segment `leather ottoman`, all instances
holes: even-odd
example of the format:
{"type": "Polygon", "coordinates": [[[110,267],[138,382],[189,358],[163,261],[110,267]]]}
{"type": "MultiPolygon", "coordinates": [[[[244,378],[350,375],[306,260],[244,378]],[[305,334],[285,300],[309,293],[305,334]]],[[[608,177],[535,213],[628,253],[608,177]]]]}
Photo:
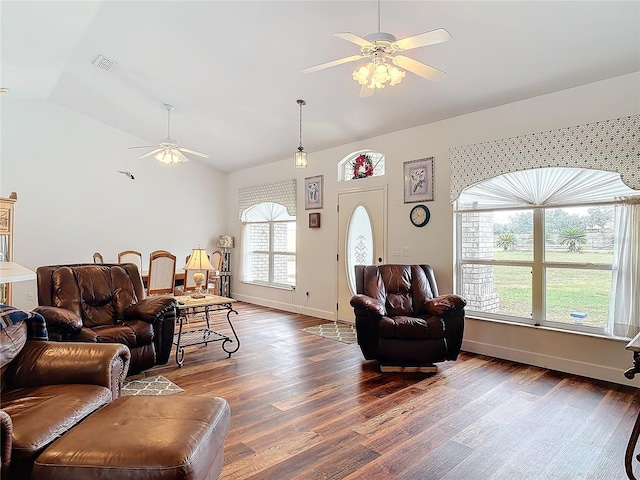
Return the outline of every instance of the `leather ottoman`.
{"type": "Polygon", "coordinates": [[[225,399],[218,398],[177,396],[124,396],[112,402],[96,412],[51,444],[35,461],[32,478],[36,480],[80,480],[103,479],[115,480],[178,479],[210,480],[218,478],[222,469],[223,459],[223,444],[230,427],[230,408],[225,399]]]}

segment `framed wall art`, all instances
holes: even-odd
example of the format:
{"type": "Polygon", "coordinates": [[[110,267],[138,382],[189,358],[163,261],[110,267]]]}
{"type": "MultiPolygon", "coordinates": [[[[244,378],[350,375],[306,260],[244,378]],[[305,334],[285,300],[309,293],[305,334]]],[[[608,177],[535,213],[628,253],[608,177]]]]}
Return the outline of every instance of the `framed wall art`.
{"type": "Polygon", "coordinates": [[[425,201],[434,201],[434,157],[404,162],[403,166],[404,170],[404,203],[411,203],[425,201]]]}
{"type": "Polygon", "coordinates": [[[309,228],[320,228],[321,224],[321,214],[319,213],[310,213],[309,216],[309,228]]]}
{"type": "Polygon", "coordinates": [[[314,209],[319,209],[323,208],[323,175],[305,178],[305,210],[314,209]]]}

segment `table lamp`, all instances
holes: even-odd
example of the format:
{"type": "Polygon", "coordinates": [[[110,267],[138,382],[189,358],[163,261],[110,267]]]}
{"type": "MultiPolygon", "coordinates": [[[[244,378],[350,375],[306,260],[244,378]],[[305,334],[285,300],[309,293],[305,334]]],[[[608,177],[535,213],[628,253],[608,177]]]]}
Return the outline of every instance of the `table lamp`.
{"type": "Polygon", "coordinates": [[[193,249],[188,261],[184,268],[185,272],[192,270],[197,270],[193,275],[194,282],[196,283],[196,291],[191,296],[191,298],[198,299],[204,298],[205,296],[202,292],[201,286],[205,278],[203,271],[215,270],[211,264],[205,249],[197,248],[198,249],[193,249]]]}

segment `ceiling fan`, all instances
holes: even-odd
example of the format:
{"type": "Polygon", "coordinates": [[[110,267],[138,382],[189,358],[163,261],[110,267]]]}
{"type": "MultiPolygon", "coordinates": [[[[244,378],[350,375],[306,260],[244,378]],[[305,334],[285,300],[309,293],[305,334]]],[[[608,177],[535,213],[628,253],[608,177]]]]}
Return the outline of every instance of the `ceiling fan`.
{"type": "Polygon", "coordinates": [[[154,155],[158,162],[170,164],[184,162],[190,160],[183,154],[186,153],[209,159],[209,155],[204,153],[199,152],[183,147],[179,147],[177,142],[170,137],[170,124],[171,112],[176,108],[169,104],[164,104],[165,107],[168,113],[168,119],[167,138],[162,140],[157,145],[137,146],[128,147],[129,149],[144,148],[153,148],[155,149],[138,158],[145,158],[154,155]]]}
{"type": "Polygon", "coordinates": [[[303,73],[311,73],[316,71],[366,58],[370,59],[368,64],[353,72],[353,78],[361,84],[360,98],[372,95],[375,88],[383,88],[387,82],[392,86],[399,84],[406,73],[398,68],[399,67],[431,81],[438,82],[445,77],[446,73],[434,67],[397,53],[416,48],[446,42],[452,38],[448,31],[442,28],[419,34],[399,40],[392,34],[380,31],[380,0],[378,0],[378,32],[368,35],[364,38],[349,32],[341,33],[335,33],[334,35],[357,45],[361,47],[361,53],[303,69],[303,73]],[[387,61],[391,62],[395,66],[389,65],[387,61]]]}

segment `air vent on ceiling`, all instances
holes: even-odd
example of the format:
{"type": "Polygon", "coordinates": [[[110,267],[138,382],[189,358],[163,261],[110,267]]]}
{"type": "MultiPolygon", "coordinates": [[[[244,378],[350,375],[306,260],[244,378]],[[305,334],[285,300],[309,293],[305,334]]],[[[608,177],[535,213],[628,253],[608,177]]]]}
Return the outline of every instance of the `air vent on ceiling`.
{"type": "Polygon", "coordinates": [[[100,55],[94,60],[93,64],[99,68],[105,71],[110,71],[117,66],[117,63],[101,55],[100,55]]]}

